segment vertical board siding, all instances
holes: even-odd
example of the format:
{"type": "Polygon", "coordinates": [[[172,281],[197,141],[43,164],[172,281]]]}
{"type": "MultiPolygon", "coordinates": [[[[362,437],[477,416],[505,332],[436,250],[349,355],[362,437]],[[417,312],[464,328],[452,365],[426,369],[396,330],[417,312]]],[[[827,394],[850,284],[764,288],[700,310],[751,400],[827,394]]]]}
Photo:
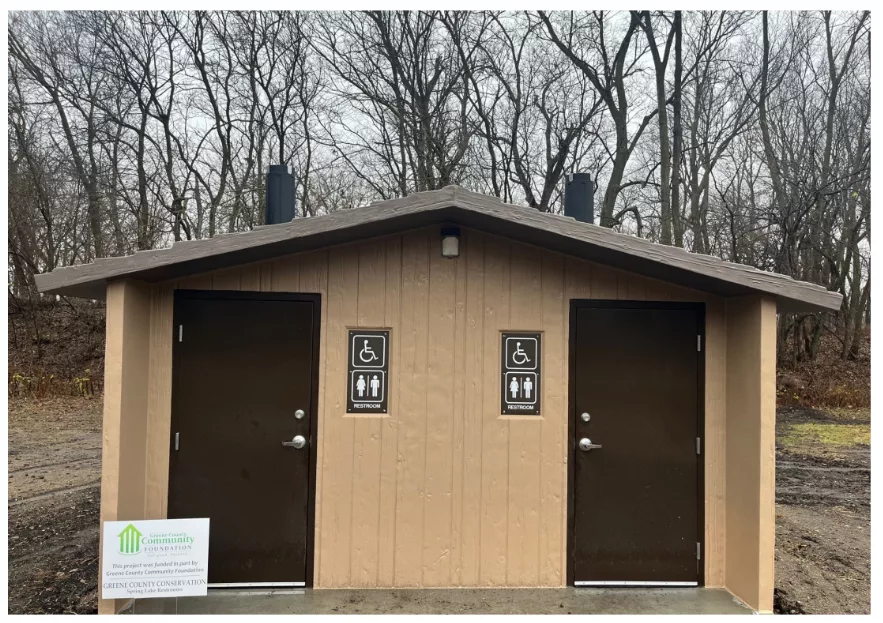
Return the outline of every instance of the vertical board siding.
{"type": "Polygon", "coordinates": [[[727,407],[726,403],[727,347],[726,307],[724,301],[715,297],[709,297],[706,305],[705,358],[706,376],[705,399],[704,463],[705,475],[705,551],[704,562],[706,586],[725,587],[726,547],[725,531],[726,525],[726,431],[727,407]]]}
{"type": "MultiPolygon", "coordinates": [[[[393,586],[395,577],[394,561],[395,563],[397,482],[399,456],[398,451],[398,430],[396,418],[388,417],[381,420],[381,459],[379,479],[378,537],[377,541],[378,557],[377,586],[393,586]]],[[[384,327],[400,327],[402,300],[402,241],[400,237],[392,237],[382,243],[386,250],[384,327]]],[[[389,398],[388,403],[390,411],[394,412],[399,402],[401,383],[401,376],[397,374],[391,377],[388,384],[389,398]]],[[[400,363],[400,333],[394,330],[390,335],[390,370],[398,370],[400,363]]]]}
{"type": "Polygon", "coordinates": [[[776,310],[774,300],[759,296],[730,298],[727,302],[727,336],[726,379],[727,387],[726,452],[729,460],[726,466],[726,506],[727,542],[725,583],[729,591],[752,608],[762,612],[771,612],[773,607],[773,581],[775,522],[774,480],[775,474],[775,330],[776,310]]]}
{"type": "MultiPolygon", "coordinates": [[[[380,489],[382,416],[373,415],[368,417],[358,417],[354,421],[352,516],[360,519],[352,522],[351,585],[358,587],[376,586],[378,573],[378,546],[380,489]]],[[[368,244],[359,247],[358,269],[357,326],[367,328],[384,328],[386,269],[386,250],[384,245],[368,244]]]]}
{"type": "MultiPolygon", "coordinates": [[[[509,443],[507,576],[505,584],[517,586],[535,586],[539,584],[540,478],[540,466],[542,450],[540,443],[546,411],[545,406],[541,401],[542,416],[512,416],[508,417],[509,443]]],[[[543,330],[542,259],[513,245],[511,256],[510,284],[510,328],[514,330],[543,330]]],[[[494,388],[499,399],[500,386],[497,380],[494,388]]],[[[541,379],[541,391],[548,374],[541,379]]],[[[542,348],[548,348],[543,339],[542,348]]]]}
{"type": "Polygon", "coordinates": [[[392,406],[391,415],[398,420],[398,453],[395,520],[396,524],[394,586],[421,587],[423,580],[423,562],[427,412],[427,357],[429,305],[429,238],[428,232],[413,232],[402,237],[402,297],[400,326],[391,328],[401,343],[398,373],[391,369],[391,374],[399,378],[398,407],[392,406]]]}
{"type": "MultiPolygon", "coordinates": [[[[451,459],[452,466],[451,501],[451,557],[450,586],[463,584],[461,579],[463,555],[463,512],[465,499],[464,490],[466,439],[466,395],[467,381],[463,363],[466,357],[467,339],[466,304],[466,261],[456,262],[454,302],[454,330],[452,395],[453,399],[451,459]]],[[[467,244],[465,235],[460,244],[467,244]]]]}
{"type": "Polygon", "coordinates": [[[456,325],[455,306],[457,264],[441,256],[440,236],[430,236],[428,245],[430,266],[429,281],[428,334],[426,394],[426,450],[424,480],[425,491],[422,586],[442,587],[451,585],[453,466],[453,423],[455,411],[453,407],[455,358],[454,353],[456,325]]]}
{"type": "MultiPolygon", "coordinates": [[[[151,478],[147,439],[150,421],[149,406],[150,385],[149,380],[151,363],[150,355],[151,344],[152,292],[148,285],[133,280],[121,280],[108,284],[106,306],[105,382],[102,440],[102,457],[100,495],[100,522],[139,519],[150,515],[152,509],[147,507],[148,500],[158,505],[160,500],[152,500],[147,490],[147,483],[151,478]]],[[[102,614],[114,614],[128,601],[123,599],[98,599],[98,611],[102,614]]],[[[102,545],[104,530],[99,530],[99,550],[102,545]]],[[[102,572],[103,563],[99,558],[99,577],[102,572]]]]}
{"type": "Polygon", "coordinates": [[[348,329],[358,326],[358,272],[359,247],[348,246],[331,253],[329,259],[327,305],[327,340],[322,346],[325,359],[325,390],[318,419],[325,419],[324,438],[317,442],[323,446],[323,490],[317,493],[317,502],[324,507],[317,546],[321,549],[323,575],[318,585],[352,586],[352,552],[355,545],[352,541],[355,429],[356,419],[346,414],[346,398],[348,343],[348,329]]]}
{"type": "Polygon", "coordinates": [[[760,612],[773,613],[775,558],[775,428],[776,406],[776,349],[777,313],[775,300],[769,297],[763,297],[761,302],[760,355],[760,387],[761,399],[760,410],[759,461],[760,465],[759,520],[759,567],[758,571],[759,595],[758,602],[752,605],[760,612]]]}
{"type": "Polygon", "coordinates": [[[671,300],[706,301],[706,436],[705,577],[708,585],[725,585],[726,309],[722,299],[462,227],[459,259],[441,258],[439,228],[434,227],[190,277],[172,284],[156,285],[152,302],[147,505],[150,518],[165,516],[171,375],[163,372],[171,357],[171,287],[317,293],[322,296],[318,423],[313,451],[317,452],[315,583],[316,587],[563,586],[566,576],[569,307],[571,299],[671,300]],[[346,414],[347,330],[356,327],[391,329],[388,415],[346,414]],[[500,411],[500,332],[508,330],[535,330],[543,332],[542,416],[501,416],[500,411]]]}
{"type": "MultiPolygon", "coordinates": [[[[569,299],[565,294],[565,272],[566,260],[560,255],[544,254],[542,258],[542,282],[543,378],[542,401],[543,423],[540,428],[540,515],[538,545],[539,551],[539,586],[563,586],[566,578],[566,561],[567,441],[568,437],[567,422],[568,399],[567,390],[568,332],[569,299]]],[[[590,268],[583,265],[577,274],[585,274],[590,268]]]]}
{"type": "Polygon", "coordinates": [[[151,295],[151,320],[149,332],[150,346],[149,356],[147,425],[149,433],[146,438],[147,448],[145,518],[150,519],[161,519],[167,517],[167,501],[170,448],[172,358],[172,336],[174,332],[173,321],[173,291],[171,287],[153,288],[151,295]]]}
{"type": "Polygon", "coordinates": [[[484,412],[482,401],[483,373],[482,367],[483,351],[483,337],[485,330],[485,295],[484,291],[485,273],[485,237],[465,231],[462,262],[466,265],[465,324],[466,340],[462,365],[465,377],[463,423],[464,437],[461,536],[461,551],[459,567],[459,577],[454,578],[455,584],[462,586],[481,586],[480,573],[481,548],[482,460],[483,435],[482,416],[484,412]]]}
{"type": "Polygon", "coordinates": [[[481,398],[482,442],[479,584],[483,586],[506,586],[508,543],[509,421],[501,417],[500,388],[499,376],[501,372],[500,350],[501,332],[509,327],[511,246],[508,240],[486,236],[485,245],[484,315],[481,398]]]}

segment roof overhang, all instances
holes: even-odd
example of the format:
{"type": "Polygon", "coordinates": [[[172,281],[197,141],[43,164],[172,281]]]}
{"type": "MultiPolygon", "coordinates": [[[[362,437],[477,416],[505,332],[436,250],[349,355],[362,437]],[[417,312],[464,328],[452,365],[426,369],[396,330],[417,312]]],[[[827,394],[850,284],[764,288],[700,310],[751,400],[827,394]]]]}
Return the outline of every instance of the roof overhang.
{"type": "Polygon", "coordinates": [[[170,248],[140,252],[126,257],[101,259],[89,264],[66,267],[35,277],[41,292],[87,298],[104,299],[107,281],[124,278],[159,282],[299,252],[358,241],[435,224],[453,223],[686,287],[727,297],[764,293],[776,299],[778,312],[839,310],[842,300],[840,294],[817,285],[795,280],[789,277],[723,261],[716,257],[692,253],[568,218],[502,202],[495,198],[454,186],[317,217],[296,219],[290,223],[260,227],[248,232],[221,235],[210,239],[178,242],[170,248]]]}

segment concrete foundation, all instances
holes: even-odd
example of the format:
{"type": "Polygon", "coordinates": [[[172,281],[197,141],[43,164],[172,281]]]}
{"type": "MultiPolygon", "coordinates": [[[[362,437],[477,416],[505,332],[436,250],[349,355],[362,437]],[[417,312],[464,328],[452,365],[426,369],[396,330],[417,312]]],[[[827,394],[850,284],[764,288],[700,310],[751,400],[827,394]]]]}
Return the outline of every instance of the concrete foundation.
{"type": "Polygon", "coordinates": [[[207,597],[136,600],[122,612],[128,614],[749,614],[753,612],[725,590],[705,588],[614,589],[576,588],[526,589],[398,589],[390,590],[326,589],[258,590],[244,591],[225,589],[210,590],[207,597]]]}

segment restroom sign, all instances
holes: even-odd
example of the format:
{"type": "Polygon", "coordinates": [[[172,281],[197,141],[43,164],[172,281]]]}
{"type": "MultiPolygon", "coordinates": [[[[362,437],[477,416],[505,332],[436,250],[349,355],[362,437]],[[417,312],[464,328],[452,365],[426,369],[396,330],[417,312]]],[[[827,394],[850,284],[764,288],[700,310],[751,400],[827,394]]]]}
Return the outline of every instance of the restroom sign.
{"type": "Polygon", "coordinates": [[[349,331],[348,371],[347,384],[347,413],[387,413],[388,395],[389,355],[389,330],[369,330],[355,329],[349,331]]]}
{"type": "Polygon", "coordinates": [[[541,368],[541,334],[524,332],[508,333],[503,332],[501,350],[502,358],[501,399],[502,414],[507,415],[511,414],[540,415],[541,368]]]}

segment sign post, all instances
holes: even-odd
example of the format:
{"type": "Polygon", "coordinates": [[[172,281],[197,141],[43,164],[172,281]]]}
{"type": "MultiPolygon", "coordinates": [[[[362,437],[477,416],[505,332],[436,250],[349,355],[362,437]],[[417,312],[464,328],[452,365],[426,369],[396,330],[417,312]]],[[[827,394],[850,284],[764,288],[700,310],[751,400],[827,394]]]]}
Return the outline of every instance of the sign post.
{"type": "Polygon", "coordinates": [[[503,415],[517,414],[524,415],[540,415],[541,377],[541,334],[524,332],[503,332],[502,337],[502,346],[501,411],[503,415]]]}
{"type": "Polygon", "coordinates": [[[349,348],[347,382],[347,413],[388,413],[389,355],[389,330],[369,330],[355,329],[349,331],[349,348]]]}
{"type": "Polygon", "coordinates": [[[101,599],[201,596],[207,595],[207,581],[209,538],[209,518],[164,520],[104,521],[103,528],[101,599]]]}

